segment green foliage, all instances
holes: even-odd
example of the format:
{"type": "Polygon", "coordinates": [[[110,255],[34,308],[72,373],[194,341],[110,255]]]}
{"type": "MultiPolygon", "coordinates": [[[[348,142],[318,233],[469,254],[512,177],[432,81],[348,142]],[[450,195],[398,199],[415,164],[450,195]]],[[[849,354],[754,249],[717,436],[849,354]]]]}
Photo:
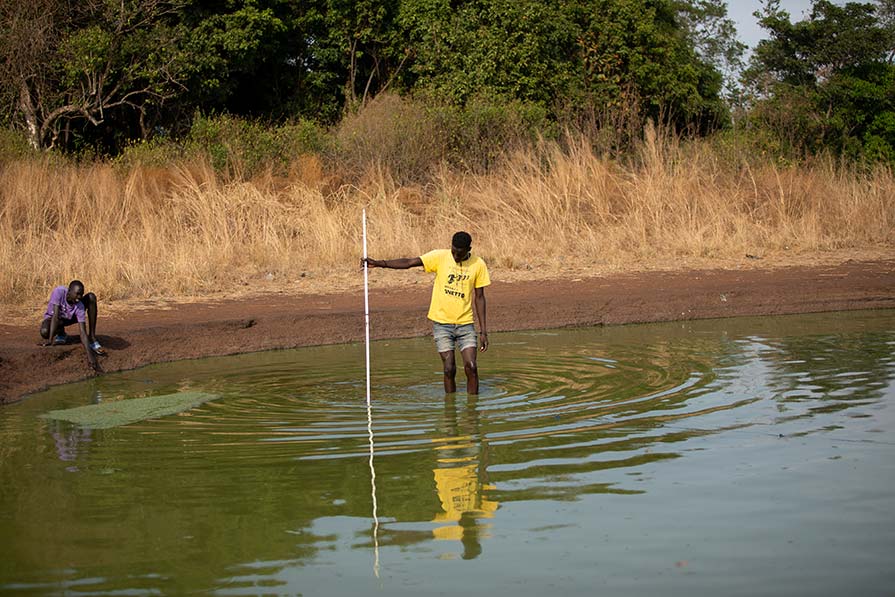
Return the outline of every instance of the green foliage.
{"type": "Polygon", "coordinates": [[[340,165],[341,172],[359,176],[371,167],[383,166],[401,183],[426,183],[440,166],[445,163],[468,170],[483,172],[513,147],[534,142],[540,136],[553,133],[547,110],[538,104],[515,101],[502,103],[475,97],[464,106],[444,102],[431,96],[413,101],[386,92],[358,112],[343,119],[336,131],[337,145],[334,156],[340,165]]]}
{"type": "Polygon", "coordinates": [[[548,111],[542,104],[515,100],[504,103],[494,102],[482,97],[477,97],[468,102],[464,107],[440,106],[431,109],[447,146],[446,158],[451,163],[475,171],[486,171],[504,154],[515,147],[529,145],[536,141],[539,137],[554,138],[558,136],[555,124],[550,120],[548,111]]]}
{"type": "Polygon", "coordinates": [[[395,22],[400,4],[399,0],[322,0],[320,12],[322,16],[318,23],[321,35],[318,41],[320,62],[331,69],[334,81],[341,83],[346,108],[352,109],[372,98],[386,87],[400,70],[405,58],[410,50],[395,22]]]}
{"type": "Polygon", "coordinates": [[[790,23],[788,13],[779,9],[777,0],[770,0],[765,7],[760,23],[771,32],[771,38],[759,43],[745,79],[755,97],[751,118],[753,122],[776,132],[785,143],[797,151],[815,153],[831,150],[848,158],[891,161],[895,147],[889,115],[895,111],[895,67],[890,58],[895,42],[895,27],[883,19],[885,5],[849,3],[839,6],[825,0],[814,0],[810,16],[799,23],[790,23]]]}
{"type": "Polygon", "coordinates": [[[129,167],[138,166],[163,167],[174,163],[185,156],[185,149],[182,144],[174,142],[166,137],[159,136],[151,139],[131,141],[125,145],[118,156],[114,160],[117,164],[129,167]]]}
{"type": "Polygon", "coordinates": [[[727,3],[723,0],[695,0],[689,1],[675,0],[673,4],[678,14],[678,18],[697,52],[708,63],[723,72],[734,72],[739,70],[746,45],[737,39],[735,24],[727,15],[727,3]]]}
{"type": "MultiPolygon", "coordinates": [[[[554,118],[571,105],[602,110],[637,106],[643,117],[659,118],[706,132],[727,118],[721,97],[721,68],[735,59],[738,48],[721,0],[357,0],[229,0],[225,2],[197,2],[178,0],[136,0],[69,5],[61,0],[33,0],[53,10],[28,12],[20,5],[0,6],[0,15],[11,22],[31,24],[0,39],[5,59],[24,47],[28,31],[48,32],[24,69],[9,69],[9,83],[0,76],[0,99],[15,103],[21,83],[34,86],[29,97],[40,106],[18,105],[17,125],[32,132],[34,145],[96,150],[99,154],[122,151],[152,153],[160,146],[136,148],[132,140],[189,133],[191,113],[219,113],[278,123],[302,118],[329,125],[360,109],[384,92],[437,98],[436,105],[456,107],[466,117],[521,119],[515,124],[499,124],[494,131],[499,139],[506,134],[501,127],[522,128],[526,119],[554,118]],[[39,78],[27,74],[40,68],[39,78]]],[[[244,147],[249,156],[277,144],[258,132],[238,131],[257,140],[244,147]]],[[[474,118],[468,130],[450,133],[466,142],[483,132],[474,118]]],[[[217,164],[233,153],[212,142],[212,153],[217,164]]],[[[195,135],[208,123],[198,122],[195,135]]]]}
{"type": "Polygon", "coordinates": [[[735,24],[727,15],[727,4],[725,0],[673,0],[678,19],[701,60],[723,75],[725,95],[729,98],[735,98],[739,93],[738,80],[744,68],[743,57],[747,46],[738,40],[735,24]]]}
{"type": "Polygon", "coordinates": [[[702,129],[723,124],[725,109],[720,99],[721,74],[699,59],[692,45],[686,42],[684,32],[676,17],[673,6],[667,2],[652,2],[645,0],[625,0],[615,2],[603,1],[604,6],[588,15],[582,46],[587,57],[585,63],[587,76],[583,88],[605,102],[620,104],[628,101],[627,95],[636,95],[646,114],[655,119],[671,120],[680,125],[695,124],[702,129]]]}
{"type": "Polygon", "coordinates": [[[98,26],[90,26],[71,33],[63,42],[61,46],[61,53],[62,67],[64,74],[63,82],[67,85],[76,85],[81,81],[85,74],[99,71],[107,60],[113,41],[112,33],[104,30],[98,26]]]}
{"type": "Polygon", "coordinates": [[[418,83],[459,104],[477,95],[499,98],[547,103],[559,93],[566,91],[575,66],[573,60],[576,29],[558,4],[535,0],[477,0],[462,2],[450,2],[446,0],[416,0],[402,4],[401,21],[414,40],[415,60],[411,69],[418,83]]]}
{"type": "Polygon", "coordinates": [[[59,146],[80,151],[95,146],[107,147],[132,136],[137,129],[143,134],[148,124],[146,118],[156,104],[175,93],[178,62],[186,57],[176,52],[176,32],[171,19],[178,4],[175,0],[131,0],[127,2],[66,3],[59,0],[34,0],[30,2],[0,4],[0,16],[3,20],[0,37],[0,97],[15,98],[12,122],[26,132],[32,146],[45,149],[59,146]]]}
{"type": "Polygon", "coordinates": [[[212,101],[215,94],[226,97],[238,87],[241,79],[240,75],[249,72],[261,65],[270,46],[276,44],[277,38],[286,31],[285,22],[269,7],[261,8],[254,2],[225,4],[232,10],[225,9],[193,16],[196,20],[195,26],[189,29],[184,39],[184,52],[193,58],[189,67],[191,93],[204,101],[212,101]]]}
{"type": "Polygon", "coordinates": [[[187,154],[206,153],[215,169],[236,177],[251,177],[267,167],[284,168],[297,156],[304,153],[318,153],[328,148],[330,142],[326,134],[310,121],[300,121],[296,124],[276,127],[267,126],[259,122],[226,115],[211,117],[197,115],[185,143],[187,154]]]}
{"type": "MultiPolygon", "coordinates": [[[[702,130],[723,122],[726,111],[720,99],[721,73],[698,56],[694,47],[695,19],[686,30],[679,17],[680,3],[649,0],[584,0],[559,3],[536,0],[470,0],[452,3],[445,0],[414,0],[403,4],[400,21],[412,38],[415,55],[410,82],[415,88],[427,89],[459,105],[476,96],[537,103],[552,109],[561,101],[606,106],[629,104],[633,95],[647,115],[657,118],[663,115],[681,124],[696,124],[702,130]]],[[[712,17],[703,15],[705,23],[712,17]]]]}
{"type": "Polygon", "coordinates": [[[812,11],[808,18],[797,23],[791,23],[787,12],[779,9],[779,0],[770,0],[759,22],[770,34],[770,38],[759,43],[755,51],[753,66],[760,72],[769,72],[776,80],[792,85],[816,84],[829,75],[843,69],[858,67],[872,61],[882,60],[893,42],[893,32],[882,26],[873,4],[847,3],[842,7],[825,0],[813,0],[812,11]]]}
{"type": "Polygon", "coordinates": [[[35,152],[28,142],[26,137],[18,131],[8,129],[0,128],[0,163],[7,161],[19,159],[33,155],[35,152]]]}
{"type": "Polygon", "coordinates": [[[895,164],[895,111],[890,110],[876,114],[870,123],[863,137],[863,149],[867,158],[876,161],[886,161],[895,164]]]}
{"type": "Polygon", "coordinates": [[[165,166],[184,158],[206,158],[217,171],[231,178],[249,178],[269,169],[280,173],[285,172],[296,157],[303,154],[318,154],[331,151],[333,144],[332,137],[322,128],[313,122],[301,119],[294,122],[275,126],[252,120],[229,115],[208,116],[197,113],[187,134],[180,140],[160,136],[149,140],[129,143],[116,159],[117,163],[126,165],[165,166]]]}

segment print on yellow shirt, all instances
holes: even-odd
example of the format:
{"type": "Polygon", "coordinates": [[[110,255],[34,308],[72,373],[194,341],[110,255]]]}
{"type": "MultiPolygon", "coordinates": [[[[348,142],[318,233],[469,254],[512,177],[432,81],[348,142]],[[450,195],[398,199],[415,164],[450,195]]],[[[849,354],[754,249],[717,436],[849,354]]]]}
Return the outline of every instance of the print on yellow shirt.
{"type": "Polygon", "coordinates": [[[473,255],[459,264],[455,262],[449,249],[440,249],[431,251],[421,256],[425,271],[436,273],[428,316],[434,322],[448,324],[473,324],[473,304],[474,290],[491,284],[486,264],[480,257],[473,255]]]}

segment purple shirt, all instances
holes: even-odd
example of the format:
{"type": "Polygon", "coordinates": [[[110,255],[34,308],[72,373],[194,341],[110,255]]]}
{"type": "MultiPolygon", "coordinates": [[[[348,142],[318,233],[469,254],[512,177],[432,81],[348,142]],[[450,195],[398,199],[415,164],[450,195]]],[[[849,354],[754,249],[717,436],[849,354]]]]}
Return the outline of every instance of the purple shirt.
{"type": "Polygon", "coordinates": [[[52,291],[46,313],[45,312],[44,319],[51,319],[54,311],[54,306],[59,305],[59,316],[61,320],[70,320],[74,318],[79,322],[86,322],[86,310],[82,301],[78,301],[73,304],[69,304],[66,299],[68,289],[64,286],[58,286],[52,291]]]}

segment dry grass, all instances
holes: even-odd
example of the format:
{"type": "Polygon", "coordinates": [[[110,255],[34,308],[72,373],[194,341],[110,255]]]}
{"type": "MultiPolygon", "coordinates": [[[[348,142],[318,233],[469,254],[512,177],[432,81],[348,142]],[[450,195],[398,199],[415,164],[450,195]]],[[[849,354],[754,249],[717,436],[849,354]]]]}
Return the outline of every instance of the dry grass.
{"type": "Polygon", "coordinates": [[[103,299],[171,296],[264,287],[271,279],[287,286],[309,274],[315,291],[331,290],[336,281],[355,277],[360,250],[360,211],[367,207],[371,254],[378,257],[415,256],[430,248],[446,246],[453,231],[464,228],[474,235],[476,248],[499,271],[549,278],[571,269],[582,273],[651,267],[658,263],[713,262],[782,252],[819,254],[843,249],[891,251],[895,243],[895,175],[884,167],[865,174],[830,162],[801,167],[757,166],[720,156],[706,141],[686,144],[649,128],[637,157],[626,164],[593,154],[586,139],[564,144],[547,143],[509,156],[487,175],[476,175],[444,169],[427,187],[399,187],[385,167],[370,168],[353,185],[334,188],[326,172],[335,169],[308,155],[296,161],[287,179],[266,175],[244,182],[224,182],[205,162],[184,163],[165,169],[133,168],[125,172],[106,164],[80,166],[38,161],[10,162],[0,165],[0,302],[7,305],[44,301],[51,287],[77,277],[103,299]]]}

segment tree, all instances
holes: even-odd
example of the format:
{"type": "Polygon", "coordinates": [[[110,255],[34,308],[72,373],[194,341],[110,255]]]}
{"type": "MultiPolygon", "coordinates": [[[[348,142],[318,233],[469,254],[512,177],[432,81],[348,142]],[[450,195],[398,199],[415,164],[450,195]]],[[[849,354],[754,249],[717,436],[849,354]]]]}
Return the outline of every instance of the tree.
{"type": "Polygon", "coordinates": [[[719,99],[721,76],[715,67],[696,53],[690,33],[678,16],[683,3],[666,0],[564,0],[560,2],[541,0],[409,0],[402,4],[401,22],[413,43],[415,57],[408,80],[414,89],[428,89],[459,103],[480,95],[533,102],[554,108],[559,104],[617,106],[631,101],[643,107],[645,116],[658,117],[664,112],[681,125],[697,122],[704,129],[723,120],[726,111],[719,99]]]}
{"type": "Polygon", "coordinates": [[[477,96],[545,102],[565,92],[574,67],[575,27],[568,20],[558,4],[539,0],[477,0],[454,2],[446,0],[415,0],[402,5],[401,21],[413,43],[415,60],[411,68],[413,87],[431,89],[441,96],[460,103],[477,96]]]}
{"type": "Polygon", "coordinates": [[[727,15],[727,3],[723,0],[677,0],[674,4],[681,24],[692,44],[703,61],[712,66],[723,74],[728,94],[732,94],[737,85],[737,81],[744,67],[743,56],[747,46],[738,40],[735,24],[727,15]]]}
{"type": "Polygon", "coordinates": [[[388,88],[399,74],[412,52],[408,44],[402,39],[396,23],[400,3],[396,0],[328,0],[326,15],[327,42],[347,67],[344,84],[345,105],[350,108],[367,102],[373,95],[388,88]]]}
{"type": "Polygon", "coordinates": [[[196,111],[278,120],[302,116],[329,123],[386,89],[434,94],[456,106],[481,99],[485,103],[521,102],[555,114],[571,105],[611,110],[623,105],[642,107],[641,117],[669,117],[677,123],[707,129],[723,121],[727,112],[720,97],[723,65],[732,63],[737,51],[721,0],[225,0],[0,0],[0,99],[7,108],[7,122],[24,129],[35,148],[93,146],[113,153],[130,139],[161,133],[182,134],[196,111]]]}
{"type": "Polygon", "coordinates": [[[319,3],[293,0],[237,0],[222,2],[194,0],[183,7],[181,19],[184,31],[182,46],[188,61],[184,83],[186,89],[172,109],[181,114],[201,110],[207,112],[221,111],[256,117],[284,117],[297,112],[317,110],[333,81],[325,79],[322,85],[312,79],[320,70],[309,47],[321,34],[313,29],[320,24],[319,3]]]}
{"type": "Polygon", "coordinates": [[[892,63],[892,50],[895,45],[895,30],[890,21],[892,2],[834,4],[826,0],[814,0],[810,16],[801,22],[793,23],[775,0],[767,0],[760,15],[760,24],[770,32],[770,38],[758,44],[745,80],[753,96],[752,119],[760,125],[773,130],[796,149],[813,152],[828,149],[853,157],[865,156],[890,160],[895,156],[895,67],[892,63]]]}
{"type": "Polygon", "coordinates": [[[166,0],[96,0],[71,4],[58,0],[36,0],[25,2],[7,0],[0,5],[0,18],[6,26],[0,36],[0,55],[2,59],[2,96],[12,104],[13,120],[23,127],[30,142],[36,148],[50,148],[69,135],[76,124],[98,127],[117,112],[128,109],[145,134],[147,112],[155,102],[160,102],[174,93],[179,86],[176,47],[176,30],[167,19],[175,15],[178,3],[166,0]]]}

